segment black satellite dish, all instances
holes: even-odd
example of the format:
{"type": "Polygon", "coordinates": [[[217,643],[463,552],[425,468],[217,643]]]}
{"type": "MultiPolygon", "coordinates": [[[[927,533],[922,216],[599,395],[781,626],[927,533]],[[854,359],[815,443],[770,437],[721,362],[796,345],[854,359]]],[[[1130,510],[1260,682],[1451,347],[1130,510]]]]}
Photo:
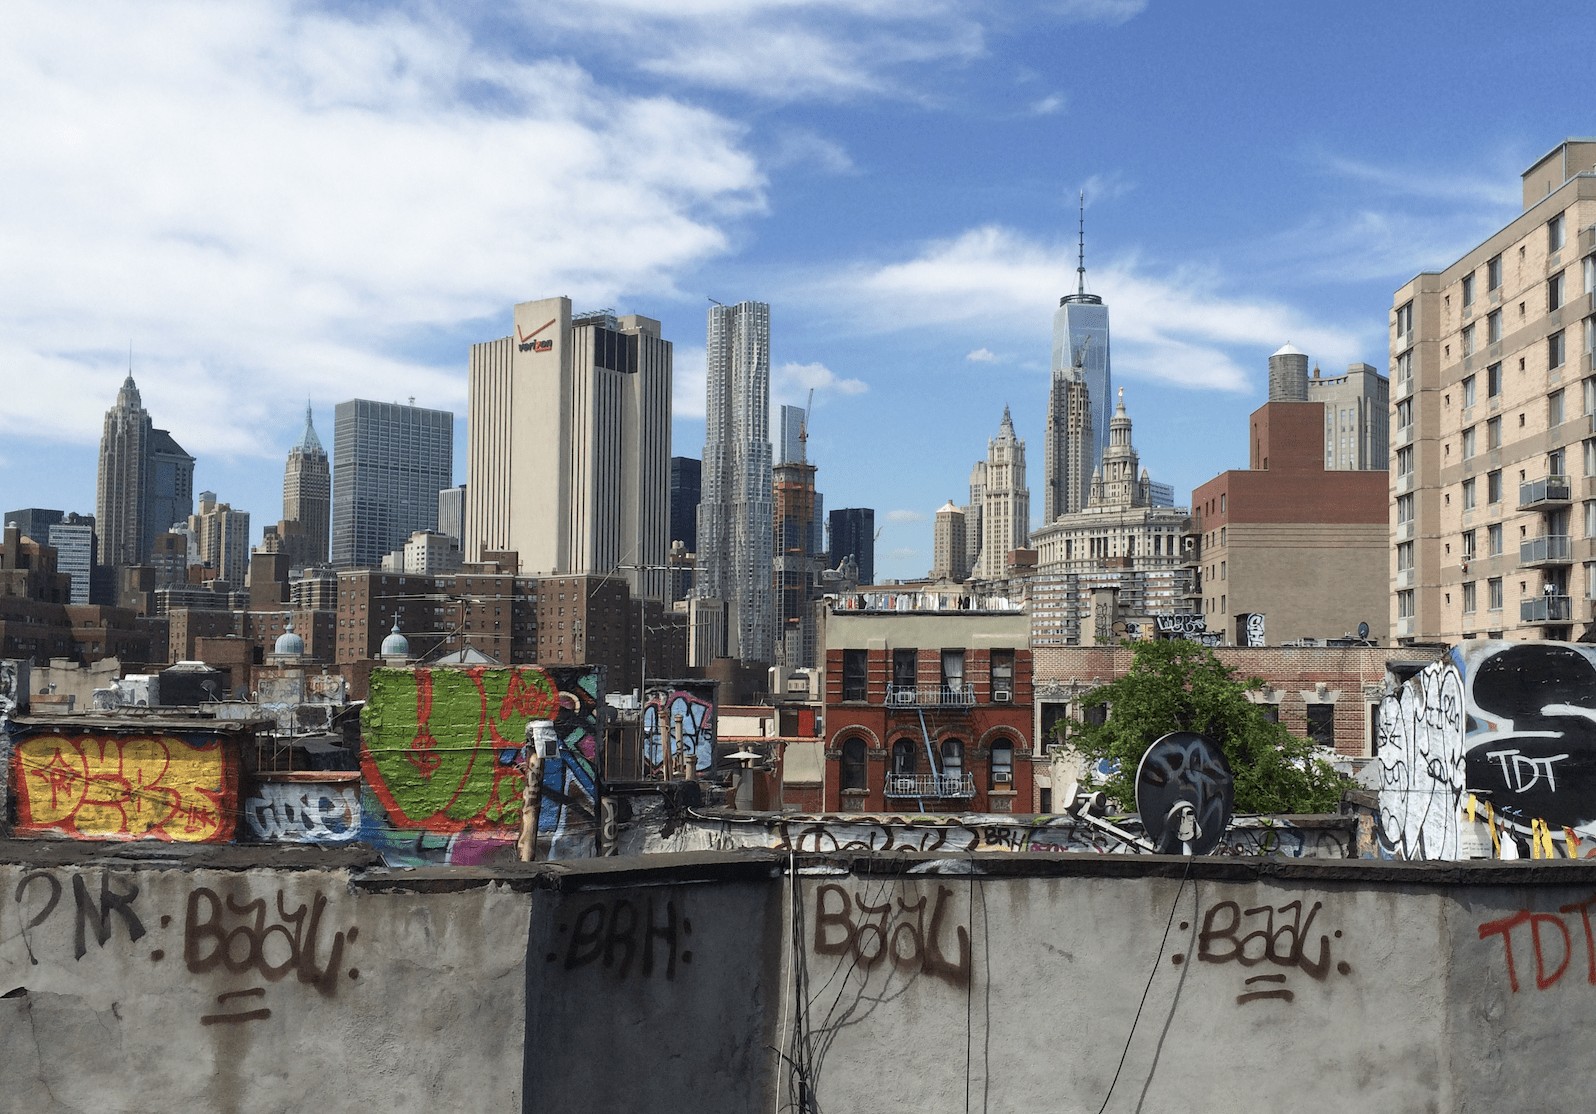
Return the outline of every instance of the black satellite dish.
{"type": "Polygon", "coordinates": [[[1370,628],[1366,621],[1358,623],[1357,634],[1359,640],[1368,640],[1370,628]]]}
{"type": "Polygon", "coordinates": [[[1158,739],[1143,755],[1136,774],[1135,789],[1137,808],[1147,838],[1164,854],[1206,854],[1217,848],[1233,814],[1234,780],[1223,752],[1212,740],[1193,732],[1173,732],[1158,739]]]}

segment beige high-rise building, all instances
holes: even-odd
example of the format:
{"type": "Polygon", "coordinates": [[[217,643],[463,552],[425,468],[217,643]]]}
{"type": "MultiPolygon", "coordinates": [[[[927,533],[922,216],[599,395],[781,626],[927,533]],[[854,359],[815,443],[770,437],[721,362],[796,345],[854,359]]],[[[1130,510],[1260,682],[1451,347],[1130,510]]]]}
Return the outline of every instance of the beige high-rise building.
{"type": "Polygon", "coordinates": [[[1392,634],[1401,643],[1479,638],[1566,639],[1579,637],[1590,625],[1596,588],[1596,389],[1592,359],[1596,338],[1596,139],[1569,139],[1555,147],[1522,174],[1523,210],[1516,218],[1443,271],[1421,273],[1395,293],[1390,321],[1392,596],[1392,634]]]}
{"type": "Polygon", "coordinates": [[[1025,443],[1016,436],[1009,409],[1006,405],[998,435],[989,441],[983,498],[981,547],[973,573],[976,579],[998,581],[1007,577],[1009,556],[1014,550],[1026,548],[1029,540],[1029,491],[1026,483],[1025,443]]]}
{"type": "Polygon", "coordinates": [[[469,563],[486,551],[517,551],[523,575],[615,575],[649,598],[664,599],[668,550],[670,429],[672,345],[661,337],[659,321],[635,315],[617,317],[607,311],[573,317],[569,298],[559,297],[517,304],[513,312],[513,336],[472,345],[468,397],[469,453],[463,553],[469,563]]]}
{"type": "Polygon", "coordinates": [[[929,573],[933,579],[959,581],[966,579],[969,573],[969,565],[966,547],[967,538],[965,514],[950,500],[936,512],[934,524],[933,553],[933,565],[929,573]]]}
{"type": "Polygon", "coordinates": [[[196,548],[190,555],[190,562],[208,564],[216,577],[226,580],[232,589],[243,589],[247,584],[250,556],[250,515],[246,512],[235,510],[227,503],[219,503],[214,492],[203,491],[198,495],[198,512],[188,517],[188,528],[196,542],[196,548]]]}
{"type": "Polygon", "coordinates": [[[1307,380],[1307,401],[1321,403],[1324,408],[1324,469],[1328,471],[1385,470],[1389,467],[1389,381],[1368,363],[1351,363],[1342,376],[1323,376],[1316,366],[1312,379],[1307,380]]]}

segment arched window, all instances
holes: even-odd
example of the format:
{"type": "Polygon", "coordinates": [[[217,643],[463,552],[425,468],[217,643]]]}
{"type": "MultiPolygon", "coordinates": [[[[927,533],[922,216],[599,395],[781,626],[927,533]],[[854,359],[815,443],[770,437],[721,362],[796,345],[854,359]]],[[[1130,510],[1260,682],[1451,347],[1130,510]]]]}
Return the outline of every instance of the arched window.
{"type": "Polygon", "coordinates": [[[990,752],[990,779],[992,787],[1013,785],[1013,744],[1009,742],[997,742],[992,745],[990,752]]]}
{"type": "Polygon", "coordinates": [[[942,773],[947,778],[955,781],[962,782],[964,771],[964,745],[962,741],[952,738],[944,740],[941,744],[942,773]]]}
{"type": "Polygon", "coordinates": [[[917,771],[917,752],[915,740],[906,738],[901,738],[893,743],[891,755],[892,759],[892,774],[902,776],[914,776],[917,771]]]}
{"type": "Polygon", "coordinates": [[[841,750],[840,773],[840,788],[845,791],[867,789],[866,743],[862,738],[852,737],[843,742],[841,750]]]}

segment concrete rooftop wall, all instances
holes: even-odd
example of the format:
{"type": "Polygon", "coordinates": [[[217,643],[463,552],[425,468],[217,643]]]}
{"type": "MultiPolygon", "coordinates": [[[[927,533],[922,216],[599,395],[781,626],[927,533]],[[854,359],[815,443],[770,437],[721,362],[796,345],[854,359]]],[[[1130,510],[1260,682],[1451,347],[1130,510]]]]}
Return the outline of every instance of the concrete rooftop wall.
{"type": "Polygon", "coordinates": [[[325,849],[162,848],[0,843],[0,1050],[7,1110],[408,1111],[469,1110],[691,1112],[798,1111],[802,1091],[825,1113],[962,1110],[1181,1111],[1298,1110],[1326,1105],[1446,1111],[1586,1108],[1588,1083],[1569,1058],[1596,991],[1590,911],[1596,904],[1596,868],[1583,862],[1427,864],[1066,855],[670,855],[488,870],[386,870],[368,853],[325,849]]]}

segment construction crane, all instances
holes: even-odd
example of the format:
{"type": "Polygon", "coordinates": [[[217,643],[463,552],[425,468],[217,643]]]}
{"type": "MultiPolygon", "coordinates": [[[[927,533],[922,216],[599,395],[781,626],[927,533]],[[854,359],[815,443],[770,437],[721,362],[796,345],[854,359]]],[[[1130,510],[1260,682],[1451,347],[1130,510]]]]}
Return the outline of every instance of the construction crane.
{"type": "Polygon", "coordinates": [[[814,388],[810,387],[803,418],[801,422],[798,437],[800,445],[800,459],[807,464],[807,447],[809,420],[813,402],[814,388]]]}

